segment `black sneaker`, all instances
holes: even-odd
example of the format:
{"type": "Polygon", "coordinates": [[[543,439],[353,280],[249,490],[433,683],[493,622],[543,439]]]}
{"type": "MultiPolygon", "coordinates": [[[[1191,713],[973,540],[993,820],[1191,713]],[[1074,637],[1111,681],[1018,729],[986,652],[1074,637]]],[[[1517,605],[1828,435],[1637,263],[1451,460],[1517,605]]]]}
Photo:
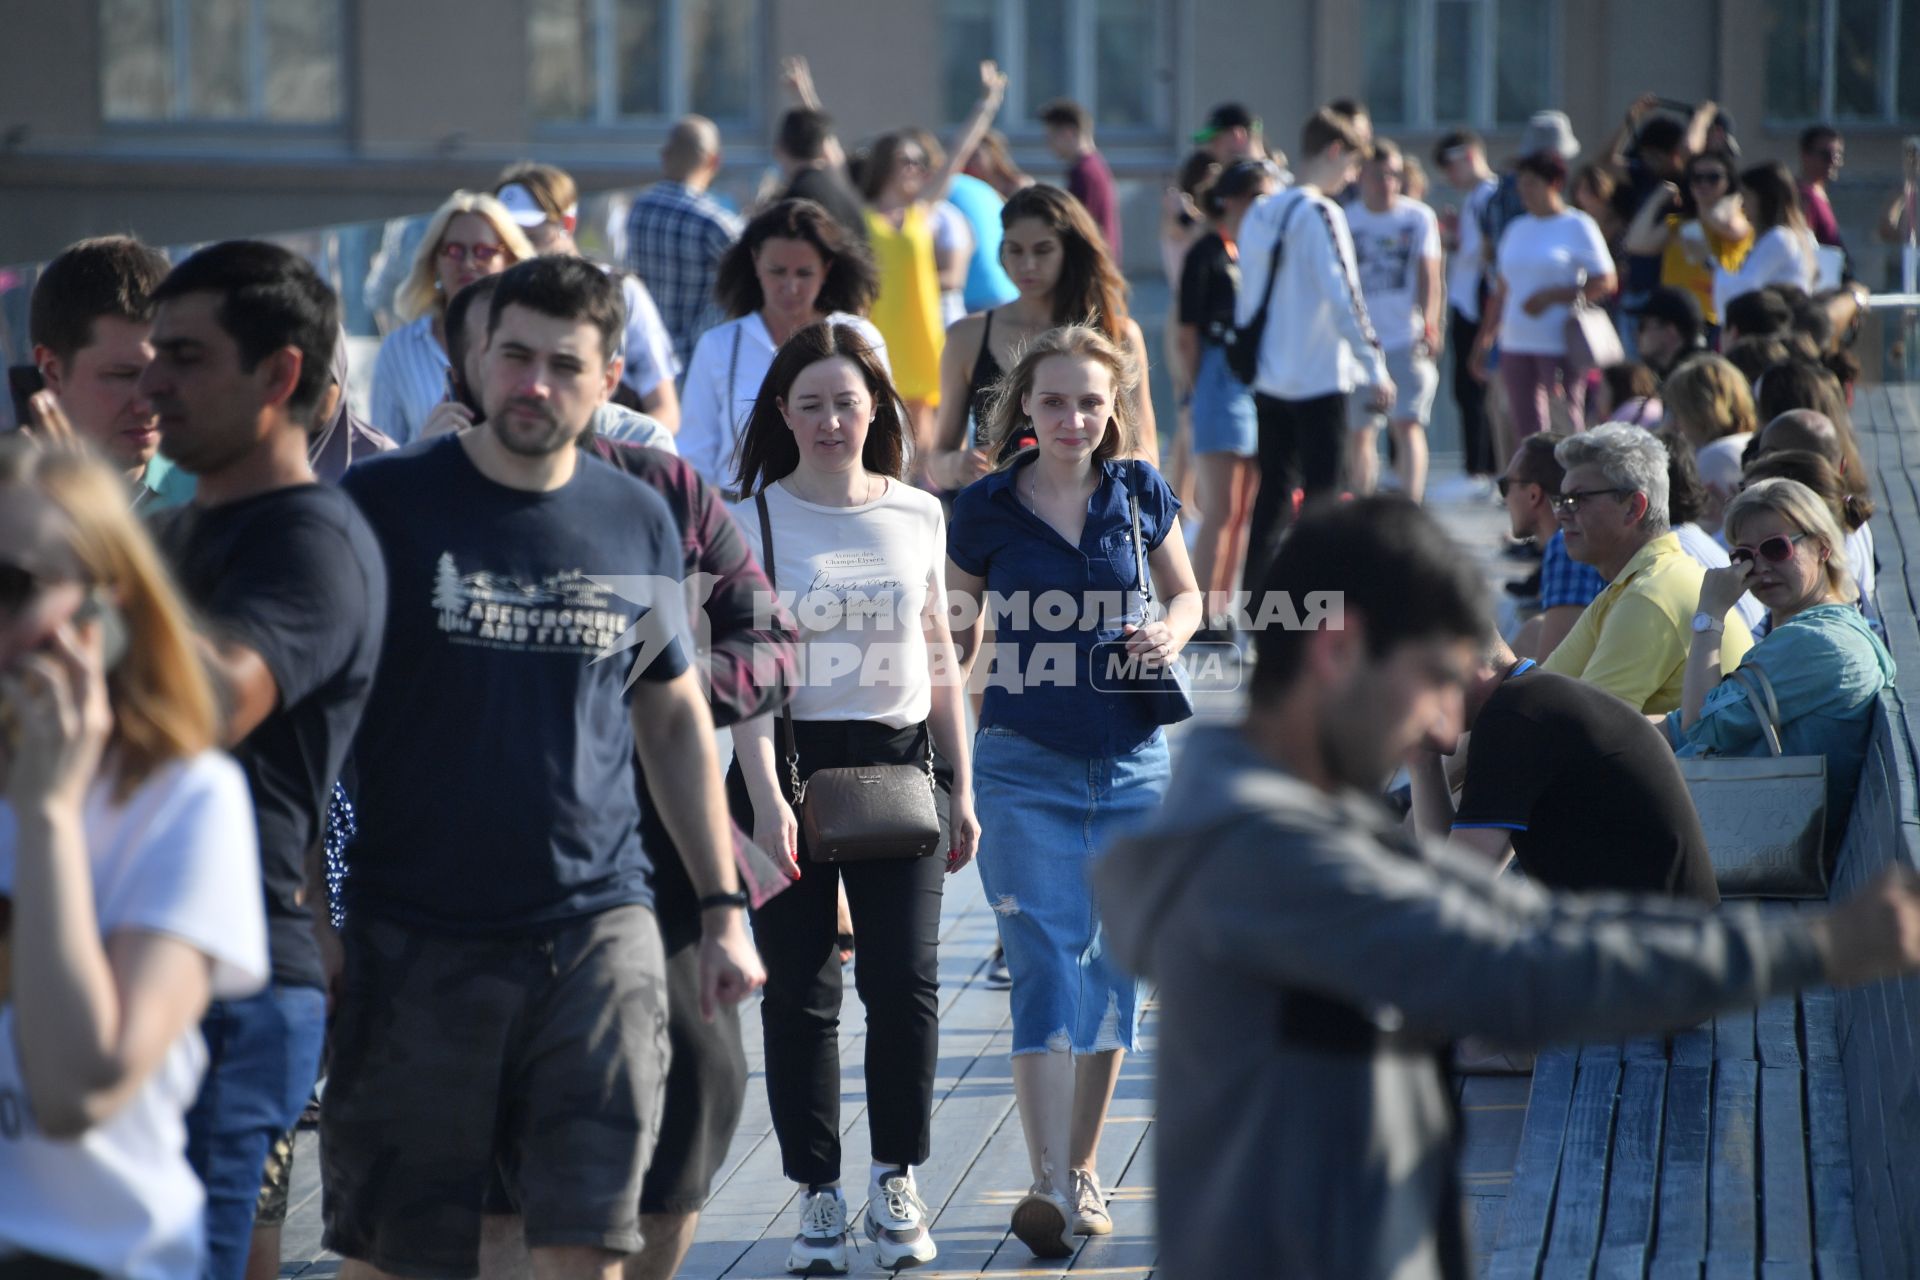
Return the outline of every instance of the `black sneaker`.
{"type": "Polygon", "coordinates": [[[1012,982],[1003,947],[997,944],[988,961],[985,979],[986,986],[993,990],[1010,990],[1012,982]]]}

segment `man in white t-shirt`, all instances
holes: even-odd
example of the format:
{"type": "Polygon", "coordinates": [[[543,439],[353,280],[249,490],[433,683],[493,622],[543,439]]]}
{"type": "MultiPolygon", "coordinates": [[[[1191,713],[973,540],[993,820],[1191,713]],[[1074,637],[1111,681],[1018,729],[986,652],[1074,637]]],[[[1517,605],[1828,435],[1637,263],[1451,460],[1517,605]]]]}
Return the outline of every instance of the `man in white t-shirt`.
{"type": "Polygon", "coordinates": [[[1327,192],[1342,190],[1353,181],[1372,144],[1348,118],[1322,108],[1304,123],[1297,186],[1257,202],[1243,220],[1239,242],[1241,281],[1235,325],[1246,327],[1265,303],[1268,313],[1260,340],[1253,388],[1258,416],[1258,456],[1263,479],[1251,515],[1243,584],[1256,591],[1292,512],[1296,487],[1308,500],[1333,494],[1340,481],[1348,398],[1357,386],[1372,386],[1375,405],[1391,407],[1396,393],[1357,281],[1347,218],[1327,192]]]}
{"type": "Polygon", "coordinates": [[[1383,419],[1393,432],[1403,492],[1416,503],[1423,498],[1428,460],[1426,428],[1439,379],[1434,358],[1441,341],[1441,314],[1444,296],[1443,259],[1437,218],[1428,206],[1401,193],[1406,173],[1403,155],[1396,143],[1381,139],[1361,171],[1361,201],[1345,206],[1367,313],[1374,319],[1387,370],[1397,393],[1391,407],[1377,406],[1371,389],[1356,390],[1352,403],[1351,478],[1355,492],[1372,493],[1378,478],[1378,429],[1383,419]]]}
{"type": "Polygon", "coordinates": [[[1499,184],[1487,161],[1483,140],[1473,131],[1461,129],[1446,134],[1435,147],[1435,161],[1452,187],[1466,193],[1456,213],[1442,216],[1443,243],[1451,255],[1447,271],[1448,343],[1453,352],[1452,390],[1459,410],[1465,469],[1469,476],[1491,478],[1501,472],[1500,460],[1496,458],[1486,404],[1487,386],[1472,375],[1469,364],[1480,323],[1490,254],[1484,236],[1485,211],[1499,184]]]}

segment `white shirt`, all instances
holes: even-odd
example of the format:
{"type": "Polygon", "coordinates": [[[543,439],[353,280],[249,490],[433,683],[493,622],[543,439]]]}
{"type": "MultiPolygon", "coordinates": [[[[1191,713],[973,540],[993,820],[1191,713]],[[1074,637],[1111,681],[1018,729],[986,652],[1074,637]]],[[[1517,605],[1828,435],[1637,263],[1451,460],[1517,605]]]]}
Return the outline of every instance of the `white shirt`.
{"type": "Polygon", "coordinates": [[[1259,352],[1254,390],[1282,399],[1301,400],[1351,392],[1356,386],[1376,384],[1387,378],[1385,364],[1355,274],[1353,246],[1346,219],[1338,205],[1324,194],[1295,189],[1263,198],[1250,209],[1242,224],[1239,243],[1240,289],[1236,309],[1236,325],[1250,322],[1268,291],[1272,250],[1284,227],[1285,245],[1259,352]]]}
{"type": "MultiPolygon", "coordinates": [[[[700,336],[689,362],[681,403],[682,417],[677,439],[679,450],[702,478],[723,490],[730,489],[736,477],[736,454],[747,420],[778,349],[758,312],[717,325],[700,336]]],[[[865,318],[836,312],[828,320],[858,329],[888,369],[884,338],[865,318]]]]}
{"type": "Polygon", "coordinates": [[[1477,322],[1480,317],[1479,289],[1485,273],[1485,266],[1481,214],[1498,187],[1497,179],[1489,177],[1470,192],[1462,203],[1458,218],[1457,245],[1448,267],[1447,282],[1450,306],[1466,319],[1477,322]]]}
{"type": "MultiPolygon", "coordinates": [[[[887,480],[880,498],[855,507],[828,507],[802,501],[777,482],[766,490],[776,558],[770,567],[777,591],[799,623],[801,673],[790,703],[797,721],[875,721],[897,729],[924,722],[931,710],[931,672],[921,618],[929,602],[944,617],[947,605],[944,581],[946,530],[939,500],[901,481],[887,480]]],[[[731,510],[757,560],[767,564],[756,505],[750,498],[731,510]]]]}
{"type": "Polygon", "coordinates": [[[1424,337],[1424,315],[1417,298],[1425,263],[1439,261],[1443,255],[1437,217],[1427,204],[1399,195],[1385,213],[1374,213],[1361,201],[1345,207],[1364,299],[1383,350],[1403,351],[1424,337]]]}
{"type": "Polygon", "coordinates": [[[1730,272],[1716,264],[1714,271],[1713,298],[1716,313],[1724,317],[1728,303],[1744,294],[1775,284],[1787,284],[1811,292],[1815,284],[1816,244],[1810,232],[1798,232],[1780,225],[1759,236],[1737,269],[1730,272]]]}
{"type": "Polygon", "coordinates": [[[419,438],[420,430],[432,409],[447,398],[450,361],[432,333],[432,312],[390,333],[381,343],[374,366],[369,412],[370,423],[402,446],[419,438]]]}
{"type": "MultiPolygon", "coordinates": [[[[40,1133],[33,1122],[17,1052],[15,1014],[11,1001],[0,1004],[0,1255],[25,1250],[131,1280],[198,1280],[202,1263],[203,1190],[187,1162],[184,1118],[195,1099],[208,1062],[199,1027],[185,1029],[121,1109],[77,1139],[57,1141],[40,1133]]],[[[124,804],[115,802],[105,779],[90,791],[82,816],[101,938],[128,931],[164,934],[185,942],[211,959],[213,999],[241,998],[262,988],[269,972],[254,818],[243,773],[226,755],[208,753],[158,769],[124,804]]],[[[12,893],[18,841],[13,812],[0,802],[0,894],[12,893]]]]}
{"type": "Polygon", "coordinates": [[[664,382],[676,378],[681,368],[673,350],[671,337],[649,292],[639,278],[623,272],[619,277],[627,313],[622,380],[643,400],[664,382]]]}
{"type": "Polygon", "coordinates": [[[1582,274],[1590,278],[1614,273],[1615,267],[1601,231],[1590,216],[1571,207],[1554,216],[1523,215],[1508,225],[1501,237],[1496,260],[1496,273],[1507,287],[1499,339],[1500,349],[1518,354],[1560,356],[1566,355],[1566,326],[1571,309],[1565,302],[1548,307],[1536,316],[1529,316],[1523,307],[1526,300],[1541,290],[1574,286],[1582,274]]]}

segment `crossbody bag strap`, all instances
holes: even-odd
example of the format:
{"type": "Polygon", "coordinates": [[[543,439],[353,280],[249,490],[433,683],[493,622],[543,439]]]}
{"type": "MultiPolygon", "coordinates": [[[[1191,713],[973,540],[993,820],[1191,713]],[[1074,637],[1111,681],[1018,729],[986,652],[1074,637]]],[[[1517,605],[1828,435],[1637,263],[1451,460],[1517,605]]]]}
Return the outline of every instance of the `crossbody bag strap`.
{"type": "Polygon", "coordinates": [[[1129,486],[1128,495],[1133,545],[1136,557],[1136,589],[1142,597],[1143,604],[1142,625],[1147,621],[1147,614],[1154,602],[1153,588],[1142,535],[1140,509],[1137,495],[1129,486]]]}
{"type": "MultiPolygon", "coordinates": [[[[799,776],[797,740],[790,698],[783,696],[781,709],[782,745],[788,767],[791,803],[798,805],[804,800],[804,787],[799,776]]],[[[755,503],[760,527],[763,565],[770,586],[778,593],[775,564],[773,535],[769,508],[764,488],[755,494],[755,503]]],[[[780,676],[778,692],[785,695],[784,676],[780,676]]]]}
{"type": "Polygon", "coordinates": [[[1783,755],[1778,707],[1769,680],[1756,666],[1744,665],[1734,671],[1732,678],[1739,682],[1754,712],[1772,756],[1779,757],[1783,755]]]}
{"type": "Polygon", "coordinates": [[[1247,327],[1251,329],[1257,327],[1264,328],[1277,282],[1284,249],[1286,231],[1295,212],[1306,197],[1297,196],[1281,219],[1269,260],[1269,278],[1259,308],[1247,327]]]}

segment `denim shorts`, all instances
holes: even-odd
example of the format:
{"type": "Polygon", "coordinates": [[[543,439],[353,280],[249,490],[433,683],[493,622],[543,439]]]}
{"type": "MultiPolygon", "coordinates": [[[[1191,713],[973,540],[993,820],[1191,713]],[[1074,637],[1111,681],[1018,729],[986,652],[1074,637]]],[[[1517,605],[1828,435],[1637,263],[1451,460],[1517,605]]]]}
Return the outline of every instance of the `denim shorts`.
{"type": "Polygon", "coordinates": [[[1138,1017],[1138,983],[1107,954],[1087,874],[1112,839],[1135,829],[1158,807],[1169,780],[1169,752],[1163,732],[1129,753],[1111,758],[1085,758],[1055,751],[1009,729],[988,725],[976,737],[974,763],[975,806],[982,831],[977,863],[984,890],[994,911],[1012,982],[1013,1055],[1065,1050],[1080,1054],[1135,1048],[1138,1017]]]}
{"type": "Polygon", "coordinates": [[[1227,363],[1224,347],[1208,343],[1203,347],[1192,396],[1193,454],[1224,453],[1253,458],[1257,451],[1257,414],[1251,389],[1234,377],[1227,363]]]}

